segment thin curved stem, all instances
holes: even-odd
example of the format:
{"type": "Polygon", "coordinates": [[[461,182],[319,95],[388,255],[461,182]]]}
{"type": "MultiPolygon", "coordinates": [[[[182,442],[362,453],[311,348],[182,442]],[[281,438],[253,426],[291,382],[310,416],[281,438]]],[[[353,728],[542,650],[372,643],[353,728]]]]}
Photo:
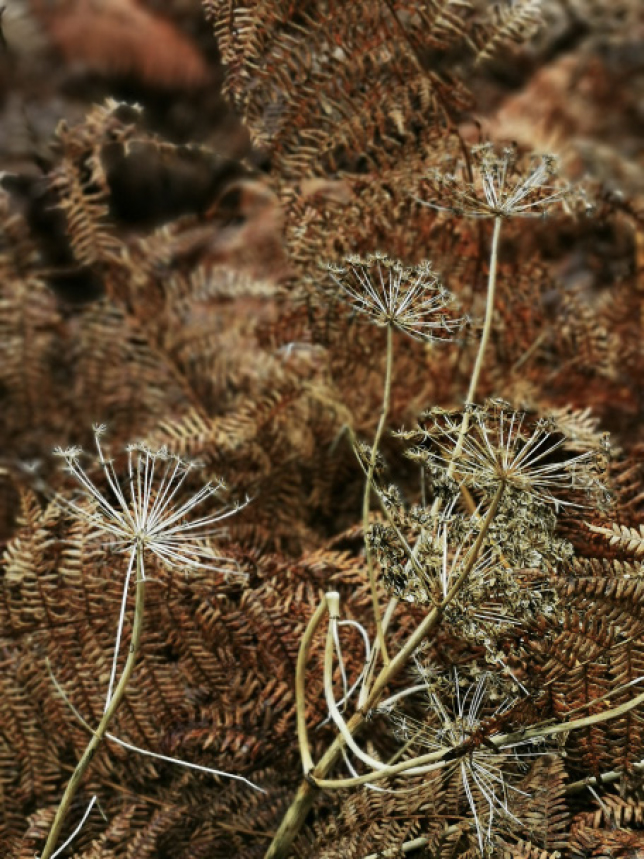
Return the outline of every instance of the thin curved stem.
{"type": "Polygon", "coordinates": [[[389,661],[382,626],[382,618],[378,596],[372,553],[368,540],[368,534],[370,515],[370,499],[379,446],[386,423],[389,409],[393,368],[393,325],[388,325],[387,329],[386,366],[382,407],[370,456],[363,499],[363,530],[368,574],[370,586],[373,612],[376,626],[376,637],[384,665],[388,665],[389,661]]]}
{"type": "MultiPolygon", "coordinates": [[[[456,472],[458,459],[461,453],[465,437],[469,428],[470,416],[467,406],[474,403],[491,333],[494,311],[498,264],[498,252],[500,240],[502,221],[502,217],[496,217],[494,221],[487,288],[485,318],[475,364],[471,375],[466,402],[466,409],[464,413],[456,443],[449,462],[446,474],[448,478],[452,478],[456,472]]],[[[434,502],[431,513],[435,515],[439,512],[441,505],[441,500],[438,496],[434,502]]]]}
{"type": "MultiPolygon", "coordinates": [[[[508,748],[515,744],[549,737],[606,722],[624,715],[644,703],[644,692],[626,702],[608,710],[585,717],[544,726],[536,726],[488,738],[488,742],[498,748],[508,748]]],[[[405,772],[415,774],[432,771],[439,768],[447,763],[446,756],[454,757],[456,748],[435,751],[394,765],[386,766],[379,764],[378,771],[349,779],[317,780],[318,787],[326,789],[341,789],[367,783],[405,772]]],[[[588,785],[588,778],[579,784],[588,785]]]]}
{"type": "Polygon", "coordinates": [[[491,334],[495,300],[496,285],[498,262],[498,252],[502,222],[502,217],[495,217],[494,222],[490,258],[487,290],[485,318],[475,365],[472,372],[467,398],[467,403],[474,403],[481,372],[485,359],[485,355],[491,334]]]}
{"type": "Polygon", "coordinates": [[[298,741],[303,768],[305,775],[315,767],[311,756],[306,723],[305,690],[306,666],[314,634],[327,610],[327,600],[324,596],[311,618],[300,643],[297,660],[295,685],[296,713],[298,741]]]}
{"type": "MultiPolygon", "coordinates": [[[[477,538],[470,551],[460,574],[442,602],[433,608],[396,656],[380,672],[363,706],[345,723],[346,731],[352,736],[362,728],[369,712],[376,704],[385,688],[403,669],[418,646],[439,622],[447,606],[451,603],[465,583],[476,562],[484,539],[497,511],[504,492],[504,486],[501,482],[483,521],[477,538]]],[[[292,843],[300,829],[313,803],[316,793],[320,788],[337,787],[340,780],[325,780],[325,776],[340,758],[346,745],[345,737],[340,734],[327,750],[314,769],[301,784],[296,795],[267,851],[265,859],[285,859],[292,843]]],[[[409,762],[402,765],[396,765],[389,770],[406,769],[409,762]]],[[[444,766],[444,761],[436,761],[436,768],[444,766]]],[[[419,762],[425,762],[429,756],[424,756],[419,762]]],[[[374,776],[370,774],[365,780],[373,780],[374,776]]]]}
{"type": "MultiPolygon", "coordinates": [[[[377,658],[378,642],[376,641],[366,665],[363,684],[358,699],[358,709],[362,709],[368,695],[369,689],[374,672],[377,658]]],[[[386,633],[399,601],[397,597],[392,597],[389,602],[383,620],[383,633],[386,633]]]]}
{"type": "Polygon", "coordinates": [[[132,633],[128,656],[122,674],[100,722],[89,742],[71,777],[60,803],[50,830],[41,859],[51,859],[61,830],[81,782],[123,698],[137,660],[143,623],[145,599],[145,580],[143,576],[143,564],[142,553],[140,548],[137,553],[137,573],[135,606],[132,633]]]}
{"type": "MultiPolygon", "coordinates": [[[[345,746],[343,736],[338,736],[313,770],[301,785],[266,854],[266,859],[284,859],[305,818],[313,803],[318,788],[315,779],[322,779],[340,758],[345,746]]],[[[462,574],[440,605],[433,609],[393,660],[385,661],[383,648],[383,668],[374,685],[364,701],[361,708],[345,725],[352,735],[363,726],[366,714],[376,701],[386,686],[402,669],[418,645],[438,622],[445,608],[461,588],[474,565],[476,557],[473,547],[462,574]]],[[[474,403],[491,333],[495,299],[499,247],[502,219],[498,216],[494,221],[489,269],[485,317],[481,339],[467,394],[467,403],[474,403]]],[[[385,394],[383,398],[383,411],[374,443],[363,503],[363,526],[365,533],[368,526],[368,507],[378,444],[389,406],[390,382],[385,384],[385,394]]],[[[469,412],[465,411],[458,440],[447,470],[448,477],[453,477],[466,433],[469,427],[469,412]]],[[[479,548],[500,503],[503,490],[502,483],[483,522],[475,547],[479,548]]],[[[380,612],[376,597],[375,578],[369,567],[378,636],[376,648],[384,646],[382,624],[378,622],[380,612]]],[[[432,507],[432,513],[437,515],[442,501],[437,498],[432,507]]],[[[394,333],[388,328],[388,338],[394,333]]],[[[369,550],[367,546],[367,560],[369,565],[369,550]]]]}
{"type": "MultiPolygon", "coordinates": [[[[104,738],[115,743],[123,748],[148,757],[216,776],[221,776],[235,780],[241,781],[259,792],[266,793],[264,789],[255,784],[245,777],[193,763],[147,750],[121,739],[108,731],[105,731],[104,738]]],[[[91,734],[95,734],[94,730],[75,707],[53,674],[48,660],[46,660],[50,676],[59,694],[82,726],[91,734]]],[[[52,859],[61,852],[62,846],[53,854],[52,859]]],[[[66,843],[71,843],[72,837],[66,843]]],[[[145,581],[151,581],[148,577],[145,581]]]]}

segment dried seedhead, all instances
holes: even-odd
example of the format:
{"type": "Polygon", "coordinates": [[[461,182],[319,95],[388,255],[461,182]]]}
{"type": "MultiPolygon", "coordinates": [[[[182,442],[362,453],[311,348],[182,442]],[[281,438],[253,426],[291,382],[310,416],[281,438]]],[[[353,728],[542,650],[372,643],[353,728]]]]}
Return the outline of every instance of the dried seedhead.
{"type": "Polygon", "coordinates": [[[527,761],[544,753],[529,740],[505,743],[500,729],[508,719],[518,699],[503,688],[500,703],[494,707],[490,702],[492,687],[498,687],[499,678],[484,671],[471,683],[455,669],[449,681],[445,676],[433,683],[431,671],[425,668],[423,674],[426,680],[427,714],[422,720],[405,715],[398,710],[390,714],[398,738],[405,743],[411,754],[418,755],[428,752],[448,751],[448,766],[440,772],[446,794],[460,804],[466,803],[472,816],[479,849],[485,855],[491,851],[494,827],[501,825],[513,827],[523,825],[512,811],[513,799],[528,795],[516,786],[527,761]]]}
{"type": "Polygon", "coordinates": [[[400,330],[415,339],[423,341],[448,340],[462,327],[464,320],[453,316],[448,313],[454,302],[452,294],[444,288],[429,262],[423,262],[416,266],[406,267],[400,262],[380,252],[363,258],[356,255],[345,258],[346,265],[326,264],[325,268],[339,289],[339,297],[356,311],[365,314],[376,325],[400,330]]]}
{"type": "MultiPolygon", "coordinates": [[[[508,557],[521,558],[521,553],[514,544],[521,540],[523,553],[536,561],[546,538],[540,533],[533,547],[530,533],[519,535],[511,528],[505,534],[502,520],[498,528],[489,530],[481,552],[461,588],[444,609],[444,623],[455,638],[485,648],[486,659],[494,662],[503,661],[498,640],[512,630],[524,625],[529,626],[536,616],[555,617],[558,611],[558,597],[547,580],[545,564],[509,563],[508,557]]],[[[415,508],[408,512],[399,514],[396,528],[381,524],[372,527],[370,540],[383,572],[383,582],[396,597],[417,605],[434,606],[444,601],[466,565],[478,534],[480,519],[477,515],[470,517],[453,513],[454,498],[445,515],[433,518],[428,508],[415,508]],[[411,565],[400,535],[405,534],[406,544],[414,546],[415,563],[411,565]]]]}
{"type": "Polygon", "coordinates": [[[471,164],[462,164],[456,172],[446,173],[434,169],[426,178],[429,199],[418,201],[432,208],[462,216],[477,218],[501,218],[545,216],[556,204],[569,208],[582,199],[580,192],[557,179],[557,159],[551,155],[532,156],[527,164],[521,159],[515,146],[505,147],[499,155],[491,143],[485,143],[471,148],[471,164]]]}
{"type": "Polygon", "coordinates": [[[531,497],[554,506],[557,512],[561,506],[580,506],[579,496],[596,501],[607,499],[607,492],[602,480],[604,459],[600,450],[588,450],[567,459],[561,457],[569,441],[552,419],[531,420],[523,413],[512,410],[508,403],[489,402],[483,407],[470,407],[466,433],[462,434],[463,414],[435,410],[428,414],[429,427],[409,433],[399,433],[401,437],[421,443],[409,452],[409,456],[427,465],[431,472],[445,468],[456,457],[458,482],[478,492],[491,493],[501,484],[527,498],[531,497]]]}
{"type": "Polygon", "coordinates": [[[66,468],[83,488],[89,506],[81,501],[70,501],[61,497],[60,504],[75,516],[87,520],[99,534],[107,536],[110,547],[129,556],[128,577],[132,570],[136,554],[140,549],[144,563],[146,551],[152,553],[166,566],[187,571],[194,567],[229,573],[234,571],[215,562],[221,561],[209,544],[209,538],[221,531],[219,524],[239,510],[239,506],[191,519],[192,510],[214,498],[223,485],[208,483],[186,500],[180,501],[186,479],[196,465],[171,454],[164,448],[154,451],[142,444],[132,444],[127,447],[128,463],[126,480],[120,482],[112,461],[105,457],[101,441],[106,427],[97,425],[94,429],[98,459],[109,488],[105,493],[91,480],[79,463],[81,448],[57,449],[56,454],[65,460],[66,468]]]}

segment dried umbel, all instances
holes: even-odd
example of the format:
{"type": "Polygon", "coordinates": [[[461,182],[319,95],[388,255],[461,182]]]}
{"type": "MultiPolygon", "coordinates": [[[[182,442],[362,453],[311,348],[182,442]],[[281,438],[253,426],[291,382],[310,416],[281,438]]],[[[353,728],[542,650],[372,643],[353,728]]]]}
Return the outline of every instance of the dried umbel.
{"type": "MultiPolygon", "coordinates": [[[[483,550],[457,594],[444,610],[444,623],[456,638],[485,648],[486,660],[501,661],[498,640],[511,630],[524,625],[529,626],[537,615],[554,616],[558,608],[557,595],[536,563],[532,569],[508,564],[506,548],[513,549],[518,536],[512,530],[506,543],[506,534],[491,526],[483,550]]],[[[430,508],[416,508],[408,513],[399,514],[396,528],[379,525],[373,527],[369,539],[380,564],[386,586],[398,598],[417,605],[430,606],[437,605],[445,599],[460,575],[478,534],[479,516],[468,517],[453,513],[453,502],[446,515],[438,517],[431,526],[430,508]],[[415,564],[411,566],[400,537],[403,533],[407,545],[414,545],[415,564]]],[[[529,544],[532,534],[523,535],[524,544],[529,544]]]]}
{"type": "Polygon", "coordinates": [[[471,164],[461,166],[457,173],[443,173],[435,169],[426,178],[430,198],[417,201],[429,207],[463,216],[477,218],[501,218],[545,216],[552,207],[559,204],[569,205],[576,199],[580,199],[578,191],[574,191],[570,186],[557,180],[557,159],[551,155],[532,156],[526,166],[519,157],[516,146],[505,147],[499,155],[491,142],[471,148],[471,164]]]}
{"type": "Polygon", "coordinates": [[[505,492],[497,514],[489,529],[490,539],[492,543],[501,547],[505,561],[515,569],[528,569],[546,572],[564,562],[568,562],[573,558],[574,550],[572,544],[556,533],[558,518],[553,505],[525,492],[508,487],[505,492]]]}
{"type": "Polygon", "coordinates": [[[213,500],[223,485],[208,483],[197,492],[180,503],[181,491],[188,476],[197,466],[169,453],[165,448],[154,451],[142,444],[132,444],[126,448],[128,459],[127,477],[122,487],[111,460],[105,457],[101,442],[106,427],[97,425],[94,429],[99,462],[110,490],[105,494],[94,484],[80,465],[81,448],[56,449],[55,453],[64,459],[68,470],[82,486],[92,506],[88,508],[82,504],[61,498],[63,506],[77,516],[86,519],[109,539],[111,547],[128,555],[131,570],[137,547],[153,554],[166,565],[184,570],[197,567],[229,572],[216,565],[217,557],[206,540],[216,532],[213,528],[239,510],[240,506],[191,519],[192,512],[209,500],[213,500]]]}
{"type": "Polygon", "coordinates": [[[109,702],[114,683],[127,595],[135,565],[144,580],[146,556],[149,552],[167,566],[187,572],[192,568],[205,568],[219,573],[234,574],[238,571],[214,552],[208,540],[219,530],[220,523],[239,510],[241,505],[192,518],[193,510],[215,497],[223,484],[207,484],[186,500],[180,501],[186,478],[196,466],[168,453],[166,449],[154,451],[141,444],[134,444],[127,447],[128,464],[126,481],[120,481],[112,461],[105,457],[101,441],[106,427],[94,426],[97,454],[109,489],[104,492],[94,483],[80,465],[81,448],[58,449],[54,452],[64,459],[68,470],[83,488],[85,499],[76,501],[60,498],[61,505],[77,518],[85,519],[96,529],[97,537],[104,538],[113,551],[127,555],[122,604],[107,700],[109,702]]]}
{"type": "Polygon", "coordinates": [[[340,289],[339,297],[356,311],[366,315],[374,324],[399,330],[418,340],[424,341],[449,340],[462,326],[465,320],[449,315],[448,311],[453,304],[453,296],[444,288],[429,262],[423,262],[416,266],[406,267],[400,262],[380,253],[363,258],[356,255],[347,257],[344,265],[327,264],[325,268],[340,289]]]}
{"type": "MultiPolygon", "coordinates": [[[[251,787],[257,787],[243,777],[204,767],[142,749],[111,734],[108,730],[127,690],[138,656],[144,619],[146,581],[145,561],[148,552],[157,557],[163,564],[188,570],[192,566],[222,571],[213,561],[217,558],[207,541],[215,526],[235,511],[231,510],[194,518],[189,517],[195,508],[214,495],[220,487],[208,484],[182,503],[181,494],[191,466],[162,449],[155,452],[140,444],[128,446],[128,474],[122,485],[112,462],[105,458],[100,439],[106,430],[104,426],[94,426],[99,461],[109,488],[102,492],[79,465],[81,450],[77,448],[56,451],[66,462],[67,468],[83,488],[87,503],[59,498],[60,505],[77,518],[87,521],[99,537],[107,536],[114,549],[128,556],[111,669],[103,714],[97,726],[93,728],[76,710],[72,710],[91,733],[91,738],[66,787],[50,828],[41,859],[54,859],[75,838],[90,812],[95,800],[91,801],[81,823],[61,847],[56,847],[74,798],[100,743],[106,738],[132,751],[191,768],[243,781],[251,787]],[[119,657],[130,584],[134,574],[136,590],[132,627],[125,663],[119,672],[119,657]]],[[[64,691],[53,677],[60,695],[66,699],[64,691]]]]}
{"type": "Polygon", "coordinates": [[[399,433],[401,437],[421,442],[422,446],[410,451],[409,456],[433,467],[445,468],[457,456],[456,475],[459,482],[478,491],[492,492],[499,484],[555,506],[556,511],[560,505],[579,505],[579,495],[606,495],[602,481],[602,459],[600,450],[585,451],[569,458],[561,458],[569,439],[557,429],[556,423],[545,419],[530,422],[524,413],[514,411],[507,404],[488,403],[486,407],[470,409],[466,432],[462,433],[463,415],[437,410],[428,413],[430,427],[409,433],[399,433]]]}
{"type": "Polygon", "coordinates": [[[426,694],[428,709],[426,717],[421,720],[407,716],[398,710],[389,714],[398,738],[405,742],[410,754],[419,755],[426,751],[434,752],[452,750],[453,759],[439,775],[431,775],[443,779],[447,795],[465,799],[471,813],[480,852],[485,854],[490,851],[496,818],[507,824],[522,825],[511,810],[514,797],[529,795],[516,786],[524,761],[544,753],[530,740],[505,742],[499,729],[516,703],[516,698],[506,697],[494,708],[490,706],[488,686],[494,677],[485,671],[470,685],[455,668],[451,682],[427,683],[426,694]]]}

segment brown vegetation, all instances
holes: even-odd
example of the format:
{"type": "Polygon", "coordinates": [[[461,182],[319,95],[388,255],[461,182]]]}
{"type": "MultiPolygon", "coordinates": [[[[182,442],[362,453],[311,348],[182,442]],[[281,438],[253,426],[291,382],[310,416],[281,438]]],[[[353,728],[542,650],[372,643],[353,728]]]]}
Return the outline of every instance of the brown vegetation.
{"type": "MultiPolygon", "coordinates": [[[[11,859],[39,856],[66,784],[89,739],[71,706],[93,727],[103,714],[123,590],[124,557],[60,499],[79,500],[78,487],[51,456],[54,447],[92,446],[92,425],[104,423],[116,474],[127,475],[126,445],[135,441],[202,464],[181,489],[188,494],[221,477],[229,504],[250,499],[216,538],[216,550],[242,578],[197,567],[181,572],[151,558],[139,660],[111,730],[123,740],[160,754],[246,777],[265,790],[133,754],[107,740],[98,749],[62,832],[69,837],[94,794],[98,804],[65,854],[80,859],[262,857],[267,853],[324,859],[381,855],[543,857],[631,856],[642,850],[643,705],[633,707],[644,672],[642,353],[642,125],[636,106],[643,73],[625,46],[643,43],[639,5],[624,3],[623,24],[605,30],[600,2],[546,3],[542,20],[531,0],[492,10],[484,2],[221,2],[187,3],[34,2],[7,11],[0,83],[1,126],[13,140],[1,145],[0,236],[0,527],[4,548],[0,587],[0,844],[11,859]],[[349,758],[356,777],[442,749],[441,768],[373,781],[383,792],[356,785],[337,790],[329,782],[352,777],[337,746],[334,766],[319,763],[336,738],[324,678],[340,699],[343,682],[331,634],[337,629],[349,686],[365,667],[364,631],[377,640],[369,570],[377,572],[376,601],[399,600],[385,634],[391,660],[423,628],[420,648],[384,677],[387,690],[345,708],[361,752],[349,758]],[[402,260],[402,297],[426,259],[454,301],[440,308],[445,343],[416,336],[418,317],[368,311],[342,280],[349,269],[381,274],[384,257],[402,260]],[[543,164],[530,157],[556,153],[591,205],[586,209],[549,172],[542,185],[558,202],[540,219],[470,202],[482,176],[507,159],[517,189],[543,164]],[[273,840],[297,792],[306,807],[289,848],[273,840]],[[502,773],[497,803],[473,789],[488,754],[502,773]],[[302,783],[303,744],[295,723],[304,703],[313,773],[302,783]],[[299,651],[312,617],[316,622],[302,690],[295,682],[299,651]],[[536,756],[521,763],[510,749],[534,735],[536,756]],[[38,66],[29,67],[20,44],[37,32],[38,66]],[[522,459],[532,448],[551,471],[530,470],[522,459]],[[360,624],[337,628],[331,592],[339,594],[339,618],[360,624]]],[[[85,461],[91,480],[110,493],[103,471],[85,461]]],[[[132,634],[133,590],[122,632],[132,634]]]]}

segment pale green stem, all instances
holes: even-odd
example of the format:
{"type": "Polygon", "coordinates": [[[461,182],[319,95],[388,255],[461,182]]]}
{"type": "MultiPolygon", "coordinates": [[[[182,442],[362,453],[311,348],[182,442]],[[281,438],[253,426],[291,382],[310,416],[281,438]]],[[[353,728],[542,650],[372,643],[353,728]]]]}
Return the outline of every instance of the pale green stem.
{"type": "MultiPolygon", "coordinates": [[[[500,749],[512,746],[517,743],[525,743],[530,741],[573,731],[603,723],[624,715],[644,703],[644,692],[629,701],[605,711],[581,718],[543,726],[535,726],[531,728],[523,728],[507,734],[502,734],[487,738],[488,742],[500,749]]],[[[453,758],[458,749],[451,748],[429,753],[386,768],[382,767],[376,772],[348,779],[326,780],[317,780],[318,787],[329,789],[341,789],[367,783],[405,772],[417,772],[424,767],[427,772],[445,765],[445,758],[448,754],[453,758]]],[[[608,772],[607,778],[614,781],[613,774],[608,772]]],[[[587,786],[590,780],[586,779],[581,784],[587,786]]]]}
{"type": "MultiPolygon", "coordinates": [[[[565,795],[574,795],[582,792],[591,787],[601,786],[612,783],[619,780],[623,776],[625,771],[622,768],[601,774],[597,777],[588,777],[565,786],[565,795]]],[[[628,763],[628,773],[634,771],[640,773],[644,772],[644,760],[636,763],[628,763]]]]}
{"type": "MultiPolygon", "coordinates": [[[[459,576],[442,602],[434,607],[390,663],[382,668],[362,708],[353,715],[346,724],[346,730],[353,736],[363,725],[369,712],[376,704],[387,685],[401,672],[418,646],[438,623],[447,607],[458,593],[475,565],[485,536],[496,513],[504,491],[504,485],[500,484],[483,521],[478,535],[459,576]]],[[[337,786],[337,782],[323,782],[325,776],[339,760],[346,745],[344,737],[339,734],[312,771],[305,777],[274,838],[264,859],[286,859],[292,844],[313,804],[316,794],[320,787],[337,786]]],[[[390,768],[395,771],[400,764],[390,768]]]]}
{"type": "Polygon", "coordinates": [[[498,252],[502,222],[502,217],[495,217],[494,222],[490,258],[486,302],[485,318],[475,365],[472,372],[467,398],[467,402],[471,404],[475,402],[476,393],[482,368],[485,360],[485,355],[491,334],[494,311],[498,260],[498,252]]]}
{"type": "Polygon", "coordinates": [[[376,637],[384,665],[388,665],[389,661],[382,626],[382,619],[378,595],[373,559],[368,537],[371,492],[379,445],[384,431],[389,410],[391,391],[393,364],[393,325],[388,325],[387,330],[386,357],[386,366],[382,407],[370,456],[363,499],[363,530],[368,574],[370,586],[374,618],[376,626],[376,637]]]}
{"type": "MultiPolygon", "coordinates": [[[[498,261],[498,252],[502,222],[502,217],[496,217],[494,221],[487,288],[485,318],[475,364],[472,372],[466,401],[466,409],[463,416],[457,441],[446,472],[448,478],[452,478],[457,468],[457,462],[462,450],[464,440],[469,428],[470,415],[467,406],[475,403],[476,394],[482,369],[485,361],[485,356],[491,333],[494,310],[498,261]]],[[[441,505],[441,500],[438,496],[434,502],[431,513],[435,515],[439,512],[441,505]]]]}
{"type": "Polygon", "coordinates": [[[327,610],[327,600],[324,596],[310,620],[299,646],[296,668],[295,693],[296,701],[296,713],[298,741],[303,768],[305,774],[312,770],[314,765],[310,752],[306,722],[305,690],[306,666],[314,634],[327,610]]]}
{"type": "Polygon", "coordinates": [[[42,854],[40,859],[50,859],[55,849],[60,832],[81,782],[123,698],[137,660],[143,623],[145,592],[141,550],[137,552],[137,573],[135,607],[132,632],[128,656],[122,674],[100,722],[93,734],[85,750],[72,775],[59,805],[42,854]]]}
{"type": "Polygon", "coordinates": [[[572,731],[602,723],[624,715],[640,705],[644,704],[644,692],[629,701],[608,710],[578,719],[545,726],[518,730],[512,733],[491,738],[492,742],[497,746],[510,744],[519,741],[542,738],[572,731]]]}
{"type": "MultiPolygon", "coordinates": [[[[270,846],[265,859],[285,859],[291,845],[312,805],[318,787],[315,780],[323,778],[340,758],[344,747],[344,739],[340,735],[329,748],[310,775],[303,781],[270,846]]],[[[398,674],[418,645],[437,623],[444,609],[460,589],[476,560],[476,556],[472,550],[470,563],[466,564],[467,572],[465,577],[461,576],[443,602],[434,608],[394,659],[384,666],[361,710],[354,714],[347,724],[347,728],[352,735],[363,725],[366,713],[376,701],[386,685],[398,674]]],[[[498,261],[498,251],[502,220],[498,216],[494,221],[486,301],[486,312],[480,344],[467,395],[467,404],[474,403],[480,376],[492,328],[498,261]]],[[[450,477],[454,475],[465,435],[469,427],[469,412],[465,411],[458,439],[447,472],[450,477]]],[[[501,486],[481,527],[480,538],[487,531],[498,506],[503,490],[501,486]]],[[[372,462],[365,492],[367,511],[366,525],[363,509],[363,528],[368,527],[368,506],[377,446],[375,441],[372,453],[372,462]]],[[[379,428],[384,426],[389,403],[389,391],[385,383],[385,395],[379,428]]],[[[376,619],[380,616],[379,606],[375,598],[375,582],[370,574],[374,604],[377,609],[376,619]]],[[[435,515],[440,509],[440,499],[436,498],[432,510],[435,515]]],[[[379,441],[378,431],[375,438],[379,441]]]]}
{"type": "MultiPolygon", "coordinates": [[[[367,697],[375,669],[377,659],[378,643],[376,640],[370,656],[364,674],[364,678],[359,695],[357,707],[361,709],[367,697]]],[[[383,618],[383,633],[386,633],[387,630],[399,601],[397,597],[392,597],[389,602],[383,618]]]]}
{"type": "MultiPolygon", "coordinates": [[[[429,843],[429,839],[423,836],[417,838],[404,843],[399,846],[388,848],[377,853],[368,854],[364,859],[396,859],[401,853],[406,854],[419,849],[425,846],[429,843]]],[[[443,838],[458,831],[460,827],[453,825],[449,827],[446,827],[443,833],[443,838]]]]}

